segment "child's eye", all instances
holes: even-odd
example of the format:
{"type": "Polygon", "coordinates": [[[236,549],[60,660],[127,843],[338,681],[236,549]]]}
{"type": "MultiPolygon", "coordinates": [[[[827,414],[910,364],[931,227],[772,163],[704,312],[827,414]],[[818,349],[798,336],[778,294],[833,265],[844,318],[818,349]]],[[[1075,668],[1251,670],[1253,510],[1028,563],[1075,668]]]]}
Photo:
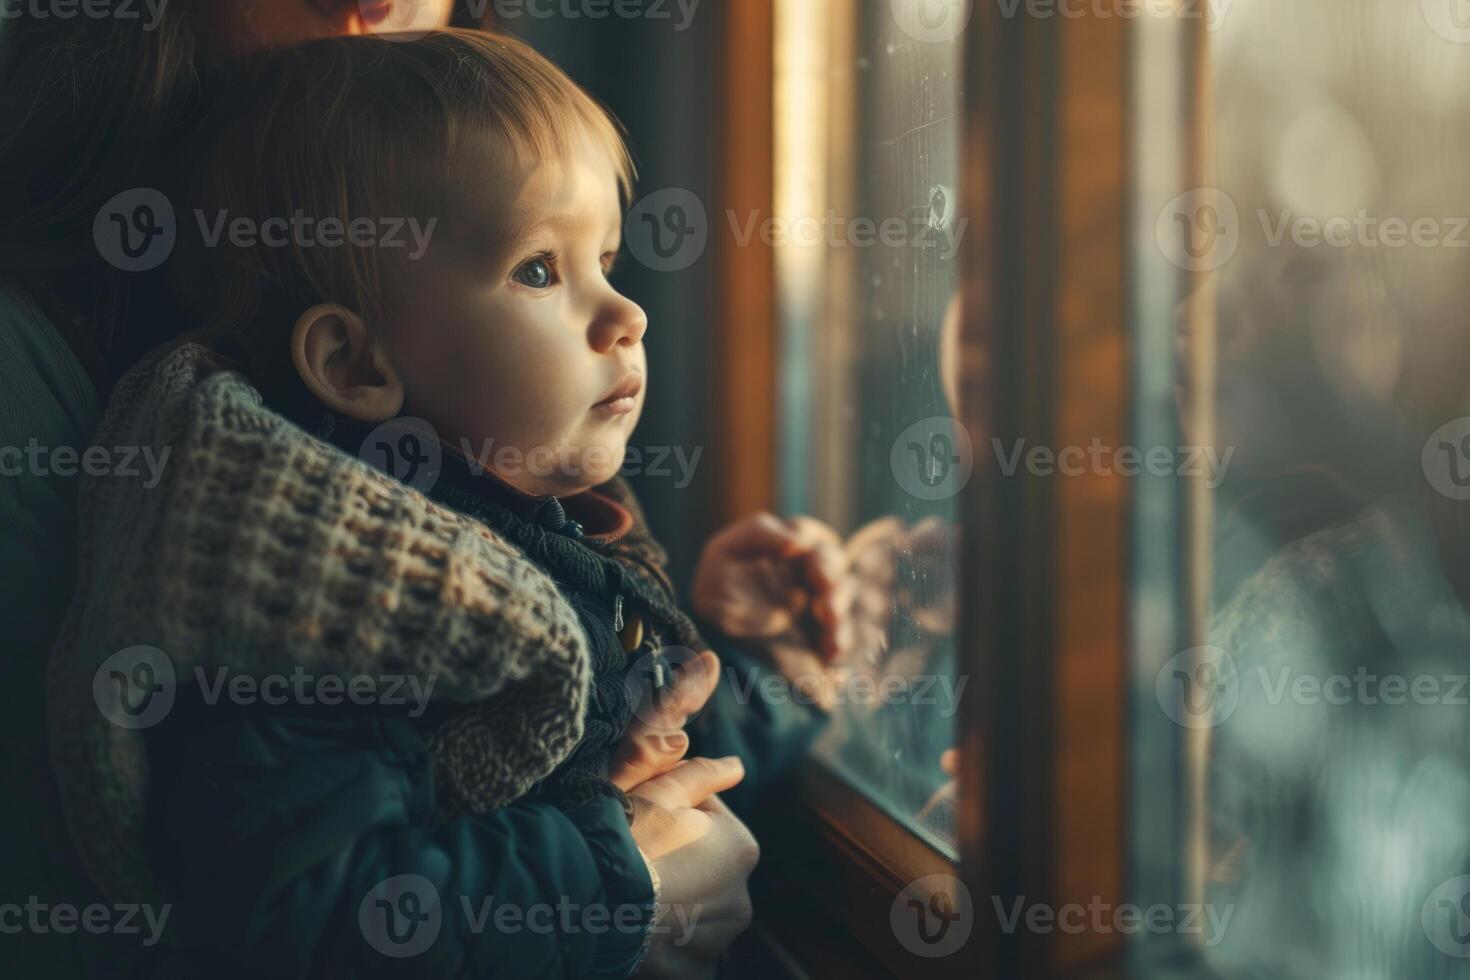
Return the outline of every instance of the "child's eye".
{"type": "Polygon", "coordinates": [[[609,252],[602,255],[602,263],[605,277],[610,277],[619,269],[621,257],[621,252],[609,252]]]}
{"type": "Polygon", "coordinates": [[[549,257],[539,256],[528,261],[516,269],[512,276],[516,281],[531,288],[538,289],[548,288],[554,282],[549,257]]]}

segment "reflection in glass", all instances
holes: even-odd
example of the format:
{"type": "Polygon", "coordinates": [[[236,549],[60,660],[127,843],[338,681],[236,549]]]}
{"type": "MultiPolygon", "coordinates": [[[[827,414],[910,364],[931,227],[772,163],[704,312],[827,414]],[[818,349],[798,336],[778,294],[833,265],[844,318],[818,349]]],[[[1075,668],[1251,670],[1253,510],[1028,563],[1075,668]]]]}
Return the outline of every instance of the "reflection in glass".
{"type": "Polygon", "coordinates": [[[954,674],[956,507],[972,458],[944,389],[940,338],[955,289],[956,256],[965,226],[957,211],[960,37],[916,37],[895,19],[891,5],[788,0],[777,5],[777,216],[784,247],[776,250],[778,293],[783,330],[781,511],[818,515],[843,533],[856,577],[857,647],[847,664],[832,722],[816,748],[816,755],[898,818],[952,854],[951,745],[964,682],[954,674]]]}
{"type": "MultiPolygon", "coordinates": [[[[1470,812],[1470,615],[1465,498],[1470,498],[1470,348],[1462,319],[1467,306],[1470,188],[1463,179],[1470,47],[1445,36],[1436,3],[1322,0],[1274,4],[1239,0],[1209,39],[1214,67],[1213,164],[1218,184],[1238,214],[1238,237],[1206,286],[1214,299],[1213,390],[1206,393],[1215,449],[1232,460],[1214,493],[1208,653],[1193,660],[1174,710],[1190,711],[1207,737],[1204,809],[1208,841],[1201,897],[1229,923],[1205,948],[1206,960],[1226,976],[1422,978],[1470,974],[1470,812]]],[[[1178,373],[1182,432],[1209,431],[1190,416],[1198,396],[1178,373]]],[[[1188,302],[1179,306],[1180,351],[1190,345],[1188,302]]]]}

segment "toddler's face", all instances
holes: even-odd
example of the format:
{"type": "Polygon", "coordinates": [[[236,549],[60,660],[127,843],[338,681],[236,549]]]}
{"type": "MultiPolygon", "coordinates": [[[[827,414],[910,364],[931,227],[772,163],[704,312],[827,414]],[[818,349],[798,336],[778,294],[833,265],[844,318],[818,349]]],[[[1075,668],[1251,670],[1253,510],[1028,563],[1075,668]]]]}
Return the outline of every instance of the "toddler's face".
{"type": "Polygon", "coordinates": [[[490,156],[454,190],[455,212],[439,224],[444,241],[433,241],[424,256],[410,263],[386,342],[406,390],[405,412],[429,420],[442,438],[483,462],[509,483],[527,493],[567,495],[608,481],[620,470],[629,437],[641,414],[647,371],[643,337],[648,322],[642,309],[613,288],[606,277],[620,246],[622,221],[618,184],[609,155],[588,142],[566,162],[534,168],[516,184],[490,156]],[[488,244],[507,227],[522,229],[510,243],[488,244]]]}

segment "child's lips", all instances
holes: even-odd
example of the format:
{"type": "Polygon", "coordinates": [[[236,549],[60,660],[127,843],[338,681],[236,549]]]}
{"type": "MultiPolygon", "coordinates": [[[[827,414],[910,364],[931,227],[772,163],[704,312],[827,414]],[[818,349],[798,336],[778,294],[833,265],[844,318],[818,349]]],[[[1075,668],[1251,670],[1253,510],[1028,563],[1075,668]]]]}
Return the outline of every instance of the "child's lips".
{"type": "Polygon", "coordinates": [[[597,403],[594,407],[594,411],[604,415],[619,416],[630,413],[636,408],[637,400],[635,396],[625,396],[597,403]]]}
{"type": "Polygon", "coordinates": [[[606,398],[592,406],[599,413],[613,415],[622,415],[631,412],[636,408],[638,395],[642,392],[644,381],[640,374],[632,372],[619,383],[606,398]]]}

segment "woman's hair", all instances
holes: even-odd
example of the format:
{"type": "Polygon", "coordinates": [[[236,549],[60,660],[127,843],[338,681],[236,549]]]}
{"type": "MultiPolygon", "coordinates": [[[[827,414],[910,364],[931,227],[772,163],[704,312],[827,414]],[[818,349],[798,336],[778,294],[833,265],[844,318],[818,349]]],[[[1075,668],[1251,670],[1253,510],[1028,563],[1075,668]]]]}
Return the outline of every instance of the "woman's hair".
{"type": "Polygon", "coordinates": [[[39,300],[95,377],[99,352],[110,348],[130,290],[138,284],[102,261],[93,238],[93,222],[100,208],[115,194],[150,180],[150,162],[178,105],[190,92],[198,48],[193,5],[176,0],[163,6],[156,25],[144,17],[123,17],[122,4],[104,3],[108,15],[61,17],[18,4],[0,24],[0,223],[0,277],[17,283],[39,300]]]}
{"type": "Polygon", "coordinates": [[[571,159],[585,139],[608,154],[626,207],[636,173],[620,128],[608,112],[547,59],[516,38],[491,32],[450,29],[407,41],[371,36],[328,38],[250,58],[208,98],[209,107],[186,155],[190,169],[175,197],[179,224],[176,270],[181,303],[211,345],[231,351],[267,396],[290,383],[289,336],[300,313],[319,303],[337,303],[362,315],[371,329],[392,319],[395,278],[408,264],[411,240],[405,221],[455,240],[468,234],[476,251],[492,255],[514,229],[458,226],[470,180],[511,188],[532,166],[571,159]],[[341,229],[362,228],[356,239],[338,230],[329,246],[315,240],[325,221],[341,229]],[[233,222],[251,231],[248,238],[230,237],[233,222]]]}
{"type": "MultiPolygon", "coordinates": [[[[158,183],[161,162],[169,159],[174,134],[186,125],[201,69],[211,53],[202,40],[213,0],[162,0],[157,15],[137,0],[92,0],[65,18],[56,10],[2,0],[6,10],[0,25],[0,277],[16,284],[41,304],[99,384],[175,329],[161,275],[125,273],[104,262],[93,239],[93,222],[105,203],[122,191],[158,183]]],[[[454,23],[468,26],[473,18],[459,3],[454,23]]]]}

